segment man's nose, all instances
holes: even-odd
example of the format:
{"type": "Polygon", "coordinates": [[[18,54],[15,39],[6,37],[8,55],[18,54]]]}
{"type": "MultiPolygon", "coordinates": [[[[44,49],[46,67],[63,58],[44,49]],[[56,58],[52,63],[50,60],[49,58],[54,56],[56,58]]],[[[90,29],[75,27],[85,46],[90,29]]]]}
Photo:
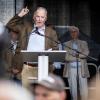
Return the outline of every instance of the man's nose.
{"type": "Polygon", "coordinates": [[[41,17],[39,17],[39,21],[41,21],[41,17]]]}
{"type": "Polygon", "coordinates": [[[36,97],[35,100],[43,100],[43,98],[41,97],[36,97]]]}

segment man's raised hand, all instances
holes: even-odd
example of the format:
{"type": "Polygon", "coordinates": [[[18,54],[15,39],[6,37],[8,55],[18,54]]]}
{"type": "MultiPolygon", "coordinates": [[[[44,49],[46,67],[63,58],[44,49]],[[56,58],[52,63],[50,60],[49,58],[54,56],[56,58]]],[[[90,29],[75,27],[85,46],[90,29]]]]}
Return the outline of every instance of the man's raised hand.
{"type": "Polygon", "coordinates": [[[26,5],[26,8],[23,8],[18,15],[20,17],[22,17],[26,15],[27,13],[28,15],[29,10],[26,5]]]}

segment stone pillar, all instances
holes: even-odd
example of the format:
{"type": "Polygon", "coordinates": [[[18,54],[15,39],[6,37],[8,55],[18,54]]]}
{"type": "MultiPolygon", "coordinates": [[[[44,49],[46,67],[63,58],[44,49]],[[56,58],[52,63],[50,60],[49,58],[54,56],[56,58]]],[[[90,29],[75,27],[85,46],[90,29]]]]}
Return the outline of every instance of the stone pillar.
{"type": "MultiPolygon", "coordinates": [[[[13,0],[0,0],[0,21],[4,23],[5,25],[9,20],[9,19],[13,17],[15,15],[15,11],[14,7],[15,1],[13,0]]],[[[18,0],[18,1],[19,1],[20,0],[18,0]]]]}

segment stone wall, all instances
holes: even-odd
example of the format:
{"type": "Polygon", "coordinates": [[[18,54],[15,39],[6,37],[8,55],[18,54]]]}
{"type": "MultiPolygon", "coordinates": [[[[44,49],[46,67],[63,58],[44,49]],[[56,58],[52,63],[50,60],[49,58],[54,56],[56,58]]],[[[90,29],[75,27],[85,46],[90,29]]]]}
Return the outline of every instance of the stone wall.
{"type": "Polygon", "coordinates": [[[5,25],[15,14],[16,13],[14,12],[20,12],[18,11],[22,8],[23,4],[23,0],[16,0],[16,6],[15,5],[15,0],[0,0],[0,21],[4,23],[5,25]],[[16,11],[15,10],[15,6],[16,7],[16,11]]]}

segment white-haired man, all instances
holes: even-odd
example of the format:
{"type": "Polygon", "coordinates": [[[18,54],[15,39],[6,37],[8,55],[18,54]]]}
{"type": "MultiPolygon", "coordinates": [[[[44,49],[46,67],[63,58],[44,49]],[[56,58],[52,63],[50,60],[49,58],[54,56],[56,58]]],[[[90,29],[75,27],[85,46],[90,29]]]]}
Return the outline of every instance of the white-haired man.
{"type": "Polygon", "coordinates": [[[81,100],[87,100],[88,94],[87,79],[89,77],[89,73],[86,60],[86,56],[84,56],[89,54],[89,52],[87,42],[83,41],[78,39],[79,34],[79,30],[78,28],[74,26],[70,26],[69,28],[70,34],[72,39],[64,44],[67,46],[69,46],[64,48],[66,49],[65,50],[67,51],[66,57],[67,65],[64,70],[64,76],[67,77],[68,77],[69,84],[70,88],[70,91],[72,96],[72,100],[77,100],[79,96],[77,98],[78,93],[79,94],[78,90],[80,90],[81,100]],[[76,50],[83,53],[84,54],[86,55],[82,55],[81,53],[77,54],[79,53],[75,51],[70,49],[68,47],[75,49],[76,50]]]}
{"type": "Polygon", "coordinates": [[[46,35],[52,39],[56,41],[57,41],[57,36],[56,32],[52,29],[46,26],[45,23],[47,19],[47,10],[43,7],[38,7],[35,12],[34,11],[33,18],[34,22],[33,25],[30,23],[25,21],[23,18],[29,11],[26,6],[26,8],[22,9],[20,13],[10,20],[7,25],[8,28],[14,31],[16,31],[20,34],[19,43],[17,47],[16,52],[19,52],[15,54],[16,58],[13,66],[15,67],[19,67],[17,68],[22,69],[22,66],[23,66],[22,74],[22,84],[27,87],[28,85],[28,77],[32,77],[32,76],[36,77],[37,75],[37,64],[30,63],[25,62],[24,65],[24,67],[23,64],[22,57],[19,51],[22,49],[24,49],[25,51],[25,49],[33,51],[47,50],[53,48],[51,49],[55,49],[57,48],[57,44],[50,40],[50,39],[40,36],[37,34],[35,34],[35,30],[38,29],[38,31],[42,34],[46,35]],[[16,60],[17,58],[17,62],[16,60]]]}

